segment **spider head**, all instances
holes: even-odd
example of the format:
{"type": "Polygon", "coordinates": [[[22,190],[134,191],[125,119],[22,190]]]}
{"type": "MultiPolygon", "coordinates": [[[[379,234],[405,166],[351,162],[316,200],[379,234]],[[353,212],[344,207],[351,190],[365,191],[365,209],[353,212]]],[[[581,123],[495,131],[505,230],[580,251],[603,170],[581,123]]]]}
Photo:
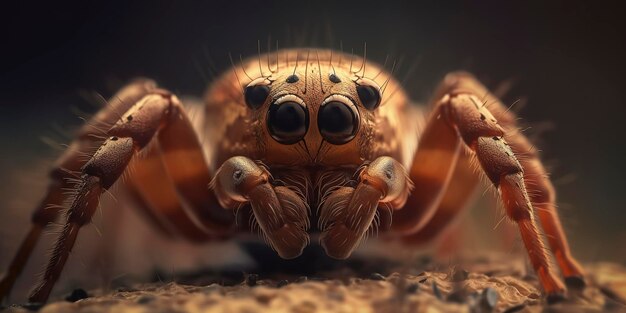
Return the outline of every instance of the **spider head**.
{"type": "MultiPolygon", "coordinates": [[[[383,99],[379,80],[364,77],[357,72],[358,66],[350,66],[352,56],[340,55],[331,56],[330,51],[320,50],[278,51],[272,58],[285,58],[263,71],[262,65],[255,72],[264,72],[264,76],[252,80],[244,87],[244,102],[260,124],[259,130],[267,148],[267,159],[274,160],[278,163],[287,163],[304,158],[311,164],[360,164],[362,158],[364,142],[371,136],[375,118],[383,99]]],[[[379,68],[370,63],[371,71],[381,72],[379,68]]]]}

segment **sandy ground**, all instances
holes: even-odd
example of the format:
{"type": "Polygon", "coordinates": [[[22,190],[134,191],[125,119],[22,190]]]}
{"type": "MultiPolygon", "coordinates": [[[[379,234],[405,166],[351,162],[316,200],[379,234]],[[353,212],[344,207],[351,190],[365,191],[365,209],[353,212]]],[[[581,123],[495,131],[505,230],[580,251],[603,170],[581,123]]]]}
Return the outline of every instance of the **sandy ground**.
{"type": "Polygon", "coordinates": [[[626,312],[626,267],[612,263],[593,263],[586,266],[588,272],[586,289],[570,288],[567,299],[550,304],[542,296],[535,277],[527,274],[523,265],[506,259],[496,260],[484,258],[462,263],[464,267],[433,265],[427,260],[416,266],[377,263],[371,264],[351,263],[316,276],[301,276],[272,273],[262,274],[224,273],[179,275],[176,282],[167,282],[170,278],[158,278],[164,281],[145,284],[129,284],[108,292],[76,290],[64,300],[57,299],[44,306],[13,305],[5,308],[5,312],[25,312],[38,309],[43,313],[66,312],[416,312],[626,312]],[[371,270],[389,268],[386,275],[371,270]]]}

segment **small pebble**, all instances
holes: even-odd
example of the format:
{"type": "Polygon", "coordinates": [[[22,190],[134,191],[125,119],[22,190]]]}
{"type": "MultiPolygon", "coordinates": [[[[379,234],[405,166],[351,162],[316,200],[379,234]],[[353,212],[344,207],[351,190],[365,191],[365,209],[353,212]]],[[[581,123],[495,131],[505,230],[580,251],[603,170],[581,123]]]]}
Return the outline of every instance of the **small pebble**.
{"type": "Polygon", "coordinates": [[[280,288],[289,284],[289,281],[287,280],[280,280],[279,282],[278,280],[277,287],[280,288]]]}
{"type": "Polygon", "coordinates": [[[309,280],[307,276],[301,276],[299,277],[294,281],[298,283],[307,282],[309,280]]]}
{"type": "Polygon", "coordinates": [[[89,297],[89,296],[86,291],[80,288],[76,288],[78,289],[74,289],[71,294],[66,297],[65,300],[69,302],[75,302],[89,297]]]}
{"type": "Polygon", "coordinates": [[[491,288],[487,288],[482,291],[480,303],[482,308],[487,312],[491,312],[496,306],[499,298],[499,294],[498,293],[495,289],[491,288]]]}
{"type": "Polygon", "coordinates": [[[370,279],[372,280],[376,280],[381,281],[386,280],[385,276],[384,276],[379,273],[373,273],[370,275],[370,279]]]}

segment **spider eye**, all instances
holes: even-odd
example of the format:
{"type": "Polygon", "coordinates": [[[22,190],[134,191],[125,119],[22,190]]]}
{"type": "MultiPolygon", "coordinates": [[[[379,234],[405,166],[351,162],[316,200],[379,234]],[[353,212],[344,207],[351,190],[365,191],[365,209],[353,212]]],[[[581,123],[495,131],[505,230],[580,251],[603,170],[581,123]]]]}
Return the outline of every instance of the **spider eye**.
{"type": "Polygon", "coordinates": [[[339,145],[344,144],[350,141],[355,137],[359,124],[358,114],[354,106],[348,98],[341,96],[335,95],[328,98],[321,106],[318,115],[318,127],[323,138],[331,144],[339,145]]]}
{"type": "Polygon", "coordinates": [[[299,81],[298,75],[297,77],[295,74],[294,74],[287,77],[286,82],[289,83],[295,83],[299,81]]]}
{"type": "Polygon", "coordinates": [[[361,102],[366,109],[370,111],[374,110],[380,105],[381,99],[381,95],[379,89],[373,86],[367,85],[357,85],[357,91],[358,95],[361,102]]]}
{"type": "Polygon", "coordinates": [[[247,106],[254,110],[258,109],[258,108],[264,104],[268,96],[269,96],[270,90],[269,86],[265,85],[250,85],[245,88],[244,95],[245,102],[247,106]]]}
{"type": "Polygon", "coordinates": [[[270,105],[267,120],[267,127],[272,138],[280,143],[288,145],[296,143],[304,138],[308,129],[309,123],[309,116],[308,111],[302,100],[292,95],[288,95],[280,98],[270,105]]]}
{"type": "Polygon", "coordinates": [[[334,83],[340,83],[341,81],[341,80],[335,73],[329,75],[329,80],[334,83]]]}

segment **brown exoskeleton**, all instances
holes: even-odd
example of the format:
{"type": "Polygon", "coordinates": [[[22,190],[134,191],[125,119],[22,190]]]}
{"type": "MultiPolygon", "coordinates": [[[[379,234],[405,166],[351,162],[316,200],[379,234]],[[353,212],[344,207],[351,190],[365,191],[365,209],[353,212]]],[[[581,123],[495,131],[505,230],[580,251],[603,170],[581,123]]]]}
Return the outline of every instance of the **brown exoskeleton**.
{"type": "Polygon", "coordinates": [[[508,216],[517,224],[532,264],[547,296],[561,296],[566,288],[551,267],[535,216],[539,217],[551,249],[566,280],[583,283],[583,270],[571,255],[555,206],[555,193],[535,149],[517,129],[514,116],[470,74],[453,73],[446,76],[437,89],[428,115],[415,107],[399,84],[388,72],[362,58],[327,50],[291,49],[253,58],[227,72],[211,85],[205,96],[204,114],[192,119],[188,117],[186,108],[175,95],[146,80],[131,83],[116,94],[109,105],[92,118],[58,161],[47,194],[33,215],[33,225],[0,285],[0,298],[7,295],[45,227],[60,215],[63,202],[69,197],[69,209],[65,215],[65,223],[41,281],[30,297],[32,302],[45,302],[61,273],[80,228],[90,222],[103,192],[119,181],[120,188],[132,194],[137,205],[160,232],[170,235],[176,233],[191,241],[200,242],[231,235],[237,231],[234,210],[241,209],[252,219],[269,245],[283,258],[296,258],[308,243],[311,231],[319,232],[321,244],[329,256],[341,259],[349,257],[377,217],[392,223],[380,227],[412,244],[433,238],[465,204],[479,182],[472,166],[479,166],[498,190],[508,216]],[[107,125],[107,137],[87,162],[80,160],[96,139],[98,125],[107,125]],[[70,197],[61,191],[70,187],[76,188],[70,197]]]}

